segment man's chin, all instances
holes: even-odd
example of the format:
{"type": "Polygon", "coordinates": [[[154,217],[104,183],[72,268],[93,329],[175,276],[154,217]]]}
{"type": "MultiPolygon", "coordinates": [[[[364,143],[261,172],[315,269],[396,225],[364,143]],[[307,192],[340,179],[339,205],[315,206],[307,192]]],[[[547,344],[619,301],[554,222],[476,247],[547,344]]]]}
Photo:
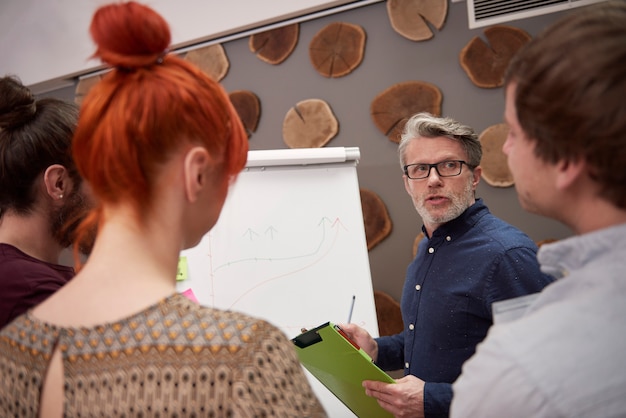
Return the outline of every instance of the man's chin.
{"type": "Polygon", "coordinates": [[[448,210],[447,206],[443,207],[434,207],[430,205],[426,204],[419,209],[418,212],[422,218],[431,222],[432,223],[442,223],[444,219],[448,218],[448,210]]]}

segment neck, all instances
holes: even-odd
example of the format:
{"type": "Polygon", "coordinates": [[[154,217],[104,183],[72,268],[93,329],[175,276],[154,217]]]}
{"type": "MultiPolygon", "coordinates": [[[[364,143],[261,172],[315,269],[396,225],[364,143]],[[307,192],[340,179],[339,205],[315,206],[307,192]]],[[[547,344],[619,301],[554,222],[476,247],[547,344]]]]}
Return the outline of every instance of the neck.
{"type": "Polygon", "coordinates": [[[600,186],[587,175],[578,175],[575,180],[556,190],[556,195],[548,205],[542,207],[540,211],[546,216],[556,219],[572,229],[575,234],[580,235],[626,223],[626,210],[619,207],[600,195],[600,186]]]}
{"type": "Polygon", "coordinates": [[[594,199],[590,199],[583,204],[576,207],[569,212],[563,222],[571,228],[578,235],[584,234],[614,226],[626,223],[626,210],[617,207],[603,199],[597,197],[594,199]]]}
{"type": "Polygon", "coordinates": [[[132,286],[141,289],[145,286],[152,287],[159,286],[171,293],[175,289],[176,273],[180,249],[180,239],[175,238],[180,234],[169,226],[170,221],[161,217],[149,217],[142,222],[127,208],[117,208],[105,212],[106,220],[100,231],[92,252],[83,271],[97,276],[104,274],[108,276],[107,281],[118,280],[126,288],[132,286]],[[115,264],[115,278],[111,278],[111,268],[115,264]]]}
{"type": "Polygon", "coordinates": [[[52,235],[50,231],[50,224],[47,216],[38,212],[35,212],[26,216],[19,215],[12,212],[8,212],[3,214],[0,224],[0,242],[14,246],[23,252],[35,258],[45,262],[57,264],[63,248],[52,235]]]}
{"type": "Polygon", "coordinates": [[[92,251],[85,264],[71,281],[35,309],[34,315],[59,325],[86,326],[117,320],[136,313],[145,308],[170,295],[176,291],[176,272],[182,239],[180,231],[172,226],[172,221],[160,216],[146,216],[145,223],[139,222],[131,210],[117,208],[105,210],[105,220],[99,231],[92,251]],[[66,309],[70,302],[73,309],[66,309]]]}

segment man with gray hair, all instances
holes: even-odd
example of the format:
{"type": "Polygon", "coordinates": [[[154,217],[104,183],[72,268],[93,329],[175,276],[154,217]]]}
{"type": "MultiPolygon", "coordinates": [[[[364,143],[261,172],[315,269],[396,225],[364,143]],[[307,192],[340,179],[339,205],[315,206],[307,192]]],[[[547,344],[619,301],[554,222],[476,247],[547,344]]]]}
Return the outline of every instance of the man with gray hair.
{"type": "Polygon", "coordinates": [[[399,154],[405,188],[423,222],[422,231],[425,237],[419,245],[416,257],[408,268],[401,301],[404,328],[401,333],[374,339],[363,329],[353,324],[342,324],[343,329],[385,370],[403,369],[405,376],[393,384],[370,381],[363,382],[367,394],[376,398],[381,406],[397,417],[448,417],[452,393],[452,384],[460,373],[463,362],[473,354],[476,346],[485,336],[492,323],[492,302],[538,292],[553,280],[540,272],[536,256],[537,247],[531,239],[519,230],[491,214],[481,199],[474,197],[481,174],[481,145],[473,129],[450,118],[441,118],[422,112],[410,118],[404,127],[399,147],[399,154]]]}

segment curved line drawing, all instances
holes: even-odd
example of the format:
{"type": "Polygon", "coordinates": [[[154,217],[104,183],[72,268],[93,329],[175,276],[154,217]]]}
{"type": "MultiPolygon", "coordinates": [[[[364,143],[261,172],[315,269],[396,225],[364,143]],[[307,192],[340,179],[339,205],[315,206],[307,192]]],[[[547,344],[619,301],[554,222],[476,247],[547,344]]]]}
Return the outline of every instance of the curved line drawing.
{"type": "Polygon", "coordinates": [[[274,281],[307,269],[321,262],[334,248],[340,234],[341,229],[348,231],[337,217],[332,223],[328,218],[325,217],[317,224],[322,226],[322,237],[316,249],[310,253],[293,257],[273,258],[248,258],[223,264],[215,269],[227,267],[240,262],[261,261],[278,261],[291,260],[314,256],[318,254],[323,245],[326,240],[326,223],[330,223],[331,229],[335,229],[335,233],[330,242],[330,246],[314,260],[307,264],[300,267],[263,280],[248,289],[242,293],[231,303],[227,309],[232,309],[245,297],[262,286],[274,281]]]}
{"type": "MultiPolygon", "coordinates": [[[[347,231],[345,227],[337,217],[332,223],[328,217],[323,217],[317,225],[322,227],[322,235],[316,248],[309,253],[286,257],[249,257],[231,261],[219,265],[212,270],[212,276],[221,269],[240,263],[266,261],[272,262],[279,261],[293,260],[310,257],[316,255],[320,250],[326,240],[326,230],[325,225],[329,222],[331,229],[342,227],[342,228],[347,231]]],[[[249,227],[243,235],[245,237],[260,236],[249,227]]],[[[271,225],[266,231],[270,231],[272,235],[272,240],[274,234],[277,230],[271,225]]]]}

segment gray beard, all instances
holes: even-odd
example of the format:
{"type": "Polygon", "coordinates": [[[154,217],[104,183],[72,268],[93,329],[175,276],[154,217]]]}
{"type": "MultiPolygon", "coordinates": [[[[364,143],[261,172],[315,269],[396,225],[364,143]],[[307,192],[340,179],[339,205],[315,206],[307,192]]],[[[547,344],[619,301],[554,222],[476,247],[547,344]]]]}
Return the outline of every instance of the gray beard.
{"type": "Polygon", "coordinates": [[[472,189],[472,178],[470,178],[464,190],[464,194],[460,196],[454,195],[450,197],[451,206],[446,211],[446,212],[438,216],[432,215],[430,213],[423,204],[416,205],[415,208],[425,224],[443,224],[452,221],[461,215],[466,209],[472,205],[475,199],[474,196],[474,192],[472,189]]]}

